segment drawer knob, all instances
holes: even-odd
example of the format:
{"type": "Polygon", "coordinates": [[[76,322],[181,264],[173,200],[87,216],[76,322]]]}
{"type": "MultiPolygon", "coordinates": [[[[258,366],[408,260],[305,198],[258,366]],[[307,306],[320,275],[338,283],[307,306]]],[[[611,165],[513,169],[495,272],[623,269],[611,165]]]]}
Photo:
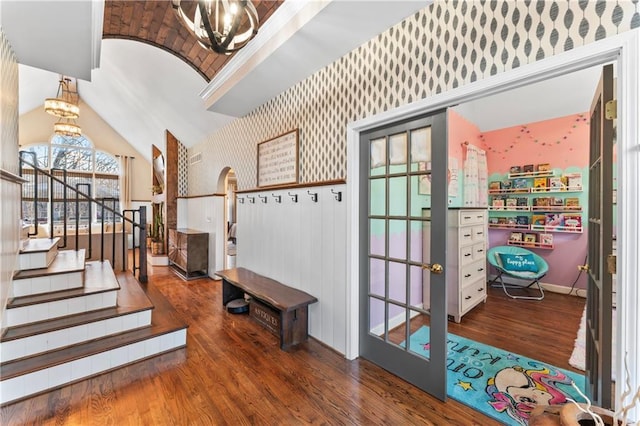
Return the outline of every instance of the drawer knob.
{"type": "Polygon", "coordinates": [[[465,296],[465,300],[467,300],[471,299],[471,296],[467,296],[466,298],[465,296]]]}
{"type": "Polygon", "coordinates": [[[462,236],[467,237],[471,237],[471,234],[465,234],[462,236]]]}
{"type": "Polygon", "coordinates": [[[471,256],[471,253],[467,253],[463,255],[466,257],[471,256]]]}
{"type": "Polygon", "coordinates": [[[480,268],[479,267],[478,272],[482,272],[484,269],[485,268],[480,268]]]}
{"type": "Polygon", "coordinates": [[[465,276],[463,277],[467,278],[471,277],[471,274],[465,274],[465,276]]]}

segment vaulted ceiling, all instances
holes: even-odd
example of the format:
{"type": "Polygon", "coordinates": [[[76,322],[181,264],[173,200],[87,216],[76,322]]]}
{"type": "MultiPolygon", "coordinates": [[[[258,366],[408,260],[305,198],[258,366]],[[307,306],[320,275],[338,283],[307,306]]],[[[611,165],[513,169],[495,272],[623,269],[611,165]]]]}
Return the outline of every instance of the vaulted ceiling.
{"type": "MultiPolygon", "coordinates": [[[[103,39],[125,39],[143,42],[162,49],[176,56],[187,63],[195,70],[208,82],[216,75],[232,56],[220,55],[202,48],[178,18],[172,7],[172,2],[167,0],[155,1],[133,0],[106,0],[104,12],[103,39]]],[[[264,23],[285,0],[257,0],[252,2],[257,10],[260,23],[264,23]]],[[[182,1],[181,4],[191,17],[196,5],[196,1],[182,1]]]]}
{"type": "Polygon", "coordinates": [[[165,130],[170,130],[187,148],[196,145],[236,117],[240,117],[427,5],[429,1],[377,0],[369,2],[336,0],[252,0],[261,18],[260,29],[255,39],[231,57],[218,55],[202,48],[182,25],[171,8],[171,1],[113,0],[0,0],[0,24],[20,63],[20,115],[42,107],[43,100],[55,94],[60,73],[77,79],[80,98],[146,158],[150,159],[151,143],[163,146],[165,130]]]}

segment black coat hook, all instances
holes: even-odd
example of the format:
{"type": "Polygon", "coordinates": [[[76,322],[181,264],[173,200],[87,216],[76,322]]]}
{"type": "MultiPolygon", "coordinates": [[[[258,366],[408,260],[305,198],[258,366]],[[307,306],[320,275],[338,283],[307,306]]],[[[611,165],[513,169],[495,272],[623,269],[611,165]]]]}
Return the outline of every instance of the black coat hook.
{"type": "Polygon", "coordinates": [[[255,203],[255,197],[251,197],[250,196],[246,197],[249,199],[250,203],[255,203]]]}
{"type": "Polygon", "coordinates": [[[274,198],[276,202],[277,203],[281,203],[281,195],[272,194],[272,195],[274,198]]]}
{"type": "Polygon", "coordinates": [[[267,198],[269,197],[265,196],[258,195],[258,196],[261,200],[263,203],[267,203],[267,198]]]}
{"type": "Polygon", "coordinates": [[[237,199],[239,203],[244,204],[244,198],[242,197],[238,197],[237,199]]]}
{"type": "Polygon", "coordinates": [[[297,194],[293,194],[290,192],[288,192],[288,194],[291,198],[294,203],[297,203],[298,201],[298,196],[297,194]]]}
{"type": "Polygon", "coordinates": [[[318,193],[311,193],[310,189],[309,191],[308,189],[308,194],[310,195],[313,202],[317,202],[318,200],[318,193]]]}
{"type": "Polygon", "coordinates": [[[332,187],[330,190],[333,195],[334,193],[334,198],[339,202],[343,201],[342,200],[342,191],[334,191],[334,190],[332,187]]]}

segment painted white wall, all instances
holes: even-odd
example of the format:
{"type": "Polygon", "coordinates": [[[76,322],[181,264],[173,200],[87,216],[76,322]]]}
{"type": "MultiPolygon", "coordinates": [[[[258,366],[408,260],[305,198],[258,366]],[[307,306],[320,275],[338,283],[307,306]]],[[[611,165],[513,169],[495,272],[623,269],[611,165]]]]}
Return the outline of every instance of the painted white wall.
{"type": "Polygon", "coordinates": [[[178,228],[187,228],[209,233],[208,260],[208,276],[214,277],[216,271],[223,268],[222,259],[224,251],[223,243],[224,233],[220,238],[217,230],[220,229],[220,221],[224,221],[224,197],[212,195],[214,196],[197,197],[193,198],[179,198],[177,206],[177,224],[178,228]]]}
{"type": "Polygon", "coordinates": [[[246,268],[295,288],[302,290],[318,298],[319,302],[309,306],[309,334],[344,355],[346,348],[346,264],[347,221],[345,195],[345,185],[331,185],[289,190],[272,190],[239,194],[237,209],[237,266],[246,268]],[[342,201],[337,201],[331,190],[342,193],[342,201]],[[313,201],[309,192],[317,195],[317,202],[313,201]],[[298,196],[297,203],[292,200],[293,194],[298,196]],[[276,196],[281,196],[281,203],[276,202],[276,196]]]}

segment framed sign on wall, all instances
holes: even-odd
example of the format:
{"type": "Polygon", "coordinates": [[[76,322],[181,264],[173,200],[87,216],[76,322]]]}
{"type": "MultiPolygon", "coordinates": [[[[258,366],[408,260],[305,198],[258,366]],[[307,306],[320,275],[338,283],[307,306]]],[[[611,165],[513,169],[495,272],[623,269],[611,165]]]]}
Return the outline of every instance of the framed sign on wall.
{"type": "Polygon", "coordinates": [[[257,183],[258,187],[291,184],[298,183],[299,173],[299,129],[295,129],[276,137],[258,144],[257,151],[257,183]]]}

